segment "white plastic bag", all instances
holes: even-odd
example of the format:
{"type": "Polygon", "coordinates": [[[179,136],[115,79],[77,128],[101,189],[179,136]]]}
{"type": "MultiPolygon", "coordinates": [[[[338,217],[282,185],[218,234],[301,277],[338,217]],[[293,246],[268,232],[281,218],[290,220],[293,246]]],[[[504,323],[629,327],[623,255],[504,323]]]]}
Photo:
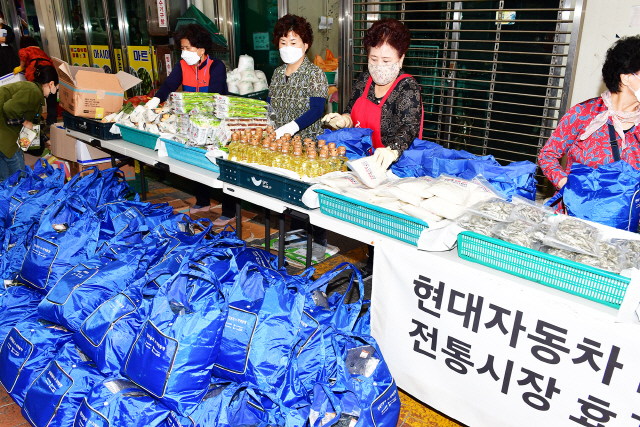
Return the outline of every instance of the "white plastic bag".
{"type": "Polygon", "coordinates": [[[449,201],[439,197],[432,197],[424,200],[420,203],[420,207],[439,216],[449,219],[455,219],[462,215],[466,211],[464,206],[457,205],[449,201]]]}
{"type": "Polygon", "coordinates": [[[239,90],[236,81],[231,82],[227,81],[227,84],[229,93],[239,94],[239,90]]]}
{"type": "Polygon", "coordinates": [[[443,218],[428,211],[420,207],[417,207],[410,204],[402,205],[402,210],[406,213],[411,216],[422,220],[430,224],[441,221],[443,218]]]}
{"type": "Polygon", "coordinates": [[[352,174],[347,174],[344,176],[332,178],[320,178],[320,182],[323,184],[333,188],[338,189],[349,187],[353,187],[360,186],[361,182],[352,174]]]}
{"type": "Polygon", "coordinates": [[[249,82],[254,83],[259,81],[259,79],[256,75],[254,71],[255,70],[243,70],[245,71],[241,71],[241,79],[239,79],[243,82],[249,82]]]}
{"type": "Polygon", "coordinates": [[[264,72],[260,70],[255,70],[255,75],[262,81],[267,85],[268,85],[268,81],[266,76],[264,72]]]}
{"type": "Polygon", "coordinates": [[[255,92],[266,90],[269,88],[267,83],[262,80],[259,80],[253,83],[255,92]]]}
{"type": "Polygon", "coordinates": [[[469,197],[470,192],[471,182],[463,179],[442,174],[436,181],[435,180],[429,188],[429,192],[441,198],[456,205],[460,205],[465,206],[469,197]]]}
{"type": "Polygon", "coordinates": [[[423,177],[421,178],[408,178],[400,180],[400,182],[396,184],[397,187],[409,193],[422,198],[429,198],[435,195],[428,190],[434,180],[434,179],[429,176],[430,180],[422,179],[427,177],[423,177]]]}
{"type": "Polygon", "coordinates": [[[347,162],[347,166],[353,171],[354,171],[360,180],[369,188],[374,188],[382,184],[387,180],[386,171],[377,166],[371,159],[371,157],[364,157],[359,159],[347,162]]]}
{"type": "Polygon", "coordinates": [[[396,186],[392,186],[384,190],[381,195],[383,196],[386,195],[390,196],[409,204],[419,207],[422,200],[421,196],[417,196],[406,191],[396,186]]]}
{"type": "Polygon", "coordinates": [[[247,82],[241,82],[237,84],[238,90],[239,95],[243,95],[254,92],[253,85],[253,83],[247,82]]]}
{"type": "Polygon", "coordinates": [[[240,55],[239,57],[237,69],[241,71],[254,70],[254,60],[251,56],[247,55],[240,55]]]}

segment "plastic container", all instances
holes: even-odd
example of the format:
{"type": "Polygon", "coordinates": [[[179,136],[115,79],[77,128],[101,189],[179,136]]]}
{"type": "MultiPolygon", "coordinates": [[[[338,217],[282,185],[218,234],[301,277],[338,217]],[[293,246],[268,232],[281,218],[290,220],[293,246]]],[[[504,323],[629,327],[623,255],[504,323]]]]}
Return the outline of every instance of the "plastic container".
{"type": "Polygon", "coordinates": [[[615,308],[619,308],[625,295],[630,279],[607,271],[513,244],[469,231],[458,234],[458,254],[463,259],[474,262],[557,289],[615,308]]]}
{"type": "Polygon", "coordinates": [[[423,230],[429,228],[426,222],[416,218],[359,201],[330,191],[319,189],[315,190],[319,195],[321,213],[335,217],[410,244],[416,245],[423,230]]]}
{"type": "Polygon", "coordinates": [[[102,123],[101,121],[88,118],[77,117],[63,110],[63,121],[65,128],[89,135],[101,140],[109,140],[120,139],[121,135],[109,133],[109,129],[113,126],[113,123],[102,123]]]}
{"type": "Polygon", "coordinates": [[[155,134],[126,126],[118,124],[117,125],[120,129],[121,133],[121,137],[126,141],[153,150],[155,150],[156,143],[159,136],[155,134]]]}
{"type": "Polygon", "coordinates": [[[330,72],[326,72],[325,70],[324,74],[325,73],[327,80],[328,84],[333,84],[335,83],[336,73],[338,73],[334,71],[330,72]]]}
{"type": "Polygon", "coordinates": [[[211,162],[206,156],[206,151],[200,148],[187,146],[179,142],[173,141],[168,139],[162,138],[165,144],[169,157],[178,160],[215,172],[219,172],[220,171],[219,167],[211,162]]]}
{"type": "Polygon", "coordinates": [[[303,203],[301,199],[304,193],[312,184],[257,169],[245,164],[227,160],[217,159],[220,170],[219,180],[228,183],[236,185],[286,202],[303,208],[308,210],[309,208],[303,203]]]}

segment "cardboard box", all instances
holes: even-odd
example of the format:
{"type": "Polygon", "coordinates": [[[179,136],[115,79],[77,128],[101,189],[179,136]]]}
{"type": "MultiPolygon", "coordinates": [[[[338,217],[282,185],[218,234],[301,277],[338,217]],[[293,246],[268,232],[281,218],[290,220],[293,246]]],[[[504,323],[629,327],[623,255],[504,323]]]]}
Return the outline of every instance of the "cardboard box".
{"type": "Polygon", "coordinates": [[[69,161],[76,162],[90,162],[110,158],[109,154],[101,150],[88,145],[82,141],[67,135],[63,123],[58,123],[50,127],[50,136],[51,152],[55,157],[69,161]]]}
{"type": "Polygon", "coordinates": [[[118,112],[122,108],[125,91],[138,84],[141,80],[123,71],[119,71],[116,75],[104,73],[104,69],[76,66],[71,66],[67,63],[57,58],[51,58],[57,70],[60,81],[59,90],[59,100],[61,107],[75,116],[100,119],[112,113],[118,112]]]}
{"type": "Polygon", "coordinates": [[[84,173],[88,169],[93,166],[97,166],[98,170],[106,170],[111,168],[111,163],[110,158],[106,160],[93,162],[90,164],[82,164],[75,162],[69,162],[70,168],[70,172],[72,176],[74,176],[79,173],[84,173]]]}

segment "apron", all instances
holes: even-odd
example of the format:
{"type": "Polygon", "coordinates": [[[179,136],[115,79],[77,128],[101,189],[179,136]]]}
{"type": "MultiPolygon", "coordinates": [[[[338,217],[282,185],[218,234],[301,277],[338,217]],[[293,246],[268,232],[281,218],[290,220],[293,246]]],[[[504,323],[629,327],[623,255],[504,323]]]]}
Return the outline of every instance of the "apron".
{"type": "MultiPolygon", "coordinates": [[[[365,128],[373,129],[372,140],[374,149],[385,147],[381,139],[381,115],[382,107],[393,90],[400,81],[405,78],[411,78],[410,74],[403,74],[398,77],[382,99],[380,104],[376,104],[367,98],[373,78],[369,77],[367,84],[361,97],[357,100],[352,109],[351,115],[354,127],[365,128]]],[[[418,139],[422,139],[424,111],[422,106],[422,117],[418,139]]]]}
{"type": "Polygon", "coordinates": [[[183,81],[182,83],[184,92],[199,92],[208,93],[209,80],[210,78],[209,68],[213,60],[207,55],[207,62],[201,75],[199,68],[201,64],[197,64],[194,70],[194,66],[190,66],[183,60],[180,61],[183,75],[183,81]]]}

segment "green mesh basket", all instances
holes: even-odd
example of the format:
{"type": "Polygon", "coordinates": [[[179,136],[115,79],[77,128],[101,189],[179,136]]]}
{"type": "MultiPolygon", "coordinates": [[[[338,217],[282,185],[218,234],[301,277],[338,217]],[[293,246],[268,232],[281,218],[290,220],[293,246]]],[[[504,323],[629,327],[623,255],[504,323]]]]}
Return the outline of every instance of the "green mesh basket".
{"type": "Polygon", "coordinates": [[[323,213],[363,227],[416,246],[421,232],[429,227],[427,223],[416,218],[372,205],[328,191],[319,189],[315,190],[319,195],[320,209],[323,213]]]}
{"type": "Polygon", "coordinates": [[[554,288],[595,301],[614,308],[619,308],[625,295],[630,279],[620,275],[538,251],[472,232],[463,232],[458,235],[458,253],[460,258],[477,263],[554,288]]]}
{"type": "Polygon", "coordinates": [[[185,12],[182,16],[178,18],[175,30],[177,31],[181,26],[192,24],[197,24],[206,28],[211,35],[213,43],[223,47],[227,48],[228,44],[225,38],[221,34],[219,29],[208,17],[192,4],[185,12]]]}

